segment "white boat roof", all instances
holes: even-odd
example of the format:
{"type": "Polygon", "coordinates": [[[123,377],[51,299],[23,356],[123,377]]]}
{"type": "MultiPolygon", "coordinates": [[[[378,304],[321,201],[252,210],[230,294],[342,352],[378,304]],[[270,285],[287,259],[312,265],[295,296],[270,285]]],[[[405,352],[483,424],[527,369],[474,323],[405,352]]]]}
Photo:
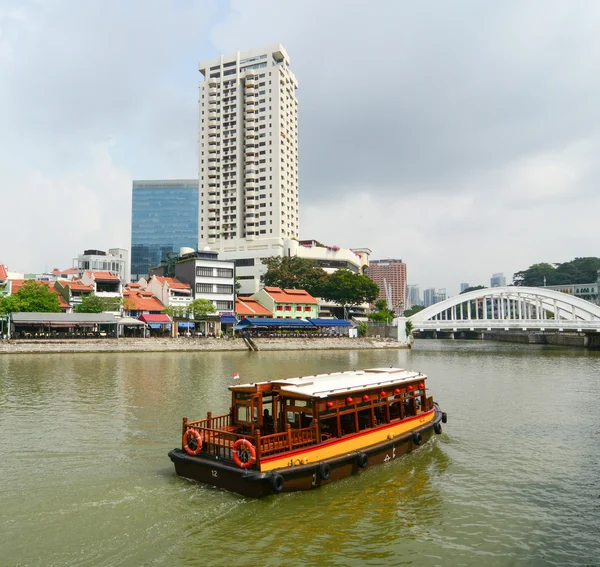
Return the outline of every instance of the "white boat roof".
{"type": "MultiPolygon", "coordinates": [[[[299,377],[271,381],[270,384],[277,384],[281,392],[311,397],[325,398],[333,395],[356,392],[379,386],[386,387],[412,381],[416,379],[427,379],[426,375],[422,373],[398,368],[388,367],[390,368],[375,368],[299,377]]],[[[231,390],[252,388],[257,384],[242,384],[229,387],[231,390]]],[[[259,384],[265,384],[270,382],[263,382],[259,384]]]]}

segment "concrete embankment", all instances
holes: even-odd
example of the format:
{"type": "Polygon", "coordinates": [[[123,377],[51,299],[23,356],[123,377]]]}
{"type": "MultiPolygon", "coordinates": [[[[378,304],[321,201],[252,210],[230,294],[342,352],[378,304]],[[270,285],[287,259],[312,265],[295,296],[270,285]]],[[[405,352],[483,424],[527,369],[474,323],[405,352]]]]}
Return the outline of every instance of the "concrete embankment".
{"type": "MultiPolygon", "coordinates": [[[[205,351],[248,351],[248,347],[241,338],[196,338],[161,339],[149,338],[147,339],[122,339],[76,340],[32,340],[0,341],[0,354],[63,353],[124,352],[182,352],[205,351]]],[[[397,349],[408,348],[405,344],[389,339],[357,338],[258,338],[252,339],[260,351],[307,350],[322,350],[397,349]]]]}

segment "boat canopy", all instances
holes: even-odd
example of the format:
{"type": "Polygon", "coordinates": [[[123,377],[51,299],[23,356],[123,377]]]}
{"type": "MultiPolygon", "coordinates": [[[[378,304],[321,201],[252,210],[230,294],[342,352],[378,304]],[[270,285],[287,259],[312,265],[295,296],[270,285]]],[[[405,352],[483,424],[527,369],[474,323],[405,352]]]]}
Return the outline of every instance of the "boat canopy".
{"type": "Polygon", "coordinates": [[[366,370],[341,372],[284,379],[274,381],[230,386],[230,390],[257,390],[266,391],[268,385],[280,392],[301,397],[322,398],[356,392],[379,387],[384,388],[418,380],[425,380],[427,376],[421,373],[398,368],[375,368],[366,370]]]}

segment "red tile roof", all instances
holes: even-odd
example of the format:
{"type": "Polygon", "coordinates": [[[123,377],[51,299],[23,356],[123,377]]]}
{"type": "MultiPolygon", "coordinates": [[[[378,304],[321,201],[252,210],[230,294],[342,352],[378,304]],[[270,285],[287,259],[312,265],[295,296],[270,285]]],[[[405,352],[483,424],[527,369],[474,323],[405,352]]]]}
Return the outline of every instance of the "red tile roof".
{"type": "Polygon", "coordinates": [[[236,307],[235,311],[237,315],[246,316],[265,316],[272,317],[272,313],[258,302],[256,299],[248,297],[236,297],[236,307]]]}
{"type": "Polygon", "coordinates": [[[69,287],[71,290],[84,291],[88,291],[92,292],[93,290],[93,286],[84,284],[80,281],[78,280],[74,280],[72,281],[68,281],[63,284],[65,287],[69,287]]]}
{"type": "Polygon", "coordinates": [[[119,277],[107,271],[87,271],[88,276],[93,278],[97,281],[119,281],[119,277]]]}
{"type": "Polygon", "coordinates": [[[8,275],[6,267],[4,265],[0,265],[0,280],[6,280],[8,277],[8,275]]]}
{"type": "Polygon", "coordinates": [[[184,289],[188,290],[191,288],[188,284],[181,282],[175,278],[170,277],[152,276],[162,284],[168,284],[170,288],[175,289],[184,289]]]}
{"type": "MultiPolygon", "coordinates": [[[[59,300],[59,304],[61,309],[62,310],[70,308],[70,304],[66,302],[62,295],[55,289],[54,284],[46,281],[37,281],[47,286],[50,292],[56,294],[59,300]]],[[[38,280],[11,280],[11,294],[13,295],[17,293],[19,289],[23,286],[26,281],[36,281],[38,280]]]]}
{"type": "Polygon", "coordinates": [[[133,289],[137,289],[141,287],[141,284],[138,283],[128,282],[125,287],[128,288],[133,289]]]}
{"type": "Polygon", "coordinates": [[[278,287],[273,287],[265,286],[264,289],[273,299],[276,303],[290,303],[317,304],[317,300],[304,290],[289,289],[283,290],[278,287]]]}
{"type": "Polygon", "coordinates": [[[148,296],[146,292],[138,292],[134,290],[126,290],[123,294],[125,300],[124,303],[124,308],[128,311],[162,311],[165,307],[165,305],[150,293],[148,296]]]}
{"type": "Polygon", "coordinates": [[[57,268],[53,269],[51,273],[53,274],[60,275],[71,275],[78,274],[78,269],[73,267],[67,269],[63,271],[58,270],[57,268]]]}

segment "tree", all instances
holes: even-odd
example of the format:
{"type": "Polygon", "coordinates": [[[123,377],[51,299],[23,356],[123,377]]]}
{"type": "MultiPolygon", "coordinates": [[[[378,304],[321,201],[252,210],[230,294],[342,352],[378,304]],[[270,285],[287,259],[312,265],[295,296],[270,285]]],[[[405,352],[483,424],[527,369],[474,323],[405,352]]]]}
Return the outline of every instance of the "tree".
{"type": "Polygon", "coordinates": [[[404,311],[403,314],[404,317],[409,317],[421,311],[426,308],[424,306],[416,305],[415,305],[410,308],[404,311]]]}
{"type": "Polygon", "coordinates": [[[193,301],[188,305],[187,310],[187,314],[193,314],[192,318],[196,320],[206,317],[207,315],[216,313],[216,309],[212,302],[206,299],[198,298],[193,301]]]}
{"type": "Polygon", "coordinates": [[[546,281],[546,285],[558,285],[558,280],[556,276],[556,269],[554,265],[547,263],[539,263],[531,266],[526,270],[518,272],[513,275],[513,284],[519,286],[543,286],[546,281]]]}
{"type": "Polygon", "coordinates": [[[75,313],[101,313],[107,311],[117,311],[120,306],[120,300],[117,298],[105,298],[99,297],[93,294],[89,294],[82,297],[82,302],[73,309],[75,313]]]}
{"type": "Polygon", "coordinates": [[[600,258],[596,257],[579,257],[569,262],[561,263],[540,263],[532,265],[528,269],[518,272],[513,275],[513,284],[520,286],[529,286],[538,287],[546,285],[550,286],[563,285],[573,285],[591,283],[597,280],[597,274],[600,269],[600,258]]]}
{"type": "Polygon", "coordinates": [[[327,273],[321,268],[315,266],[312,260],[295,256],[289,257],[282,257],[276,256],[263,259],[263,264],[267,266],[267,272],[262,278],[262,283],[266,286],[275,286],[284,289],[302,289],[306,291],[311,295],[315,297],[322,297],[322,291],[328,279],[327,273]]]}
{"type": "Polygon", "coordinates": [[[380,300],[375,303],[376,310],[372,312],[369,316],[370,319],[376,322],[385,323],[391,323],[395,315],[394,311],[388,308],[386,300],[380,300]]]}
{"type": "Polygon", "coordinates": [[[0,310],[6,313],[17,312],[60,312],[60,303],[57,294],[50,291],[46,283],[33,280],[29,280],[22,285],[16,294],[3,298],[0,304],[0,310]]]}
{"type": "Polygon", "coordinates": [[[340,269],[329,275],[322,291],[321,296],[325,299],[336,303],[344,307],[344,310],[354,305],[374,302],[379,293],[379,286],[365,275],[360,274],[356,274],[346,269],[340,269]]]}
{"type": "Polygon", "coordinates": [[[482,289],[486,289],[486,286],[480,285],[476,286],[472,286],[468,287],[459,294],[464,294],[469,292],[478,290],[482,289]]]}

